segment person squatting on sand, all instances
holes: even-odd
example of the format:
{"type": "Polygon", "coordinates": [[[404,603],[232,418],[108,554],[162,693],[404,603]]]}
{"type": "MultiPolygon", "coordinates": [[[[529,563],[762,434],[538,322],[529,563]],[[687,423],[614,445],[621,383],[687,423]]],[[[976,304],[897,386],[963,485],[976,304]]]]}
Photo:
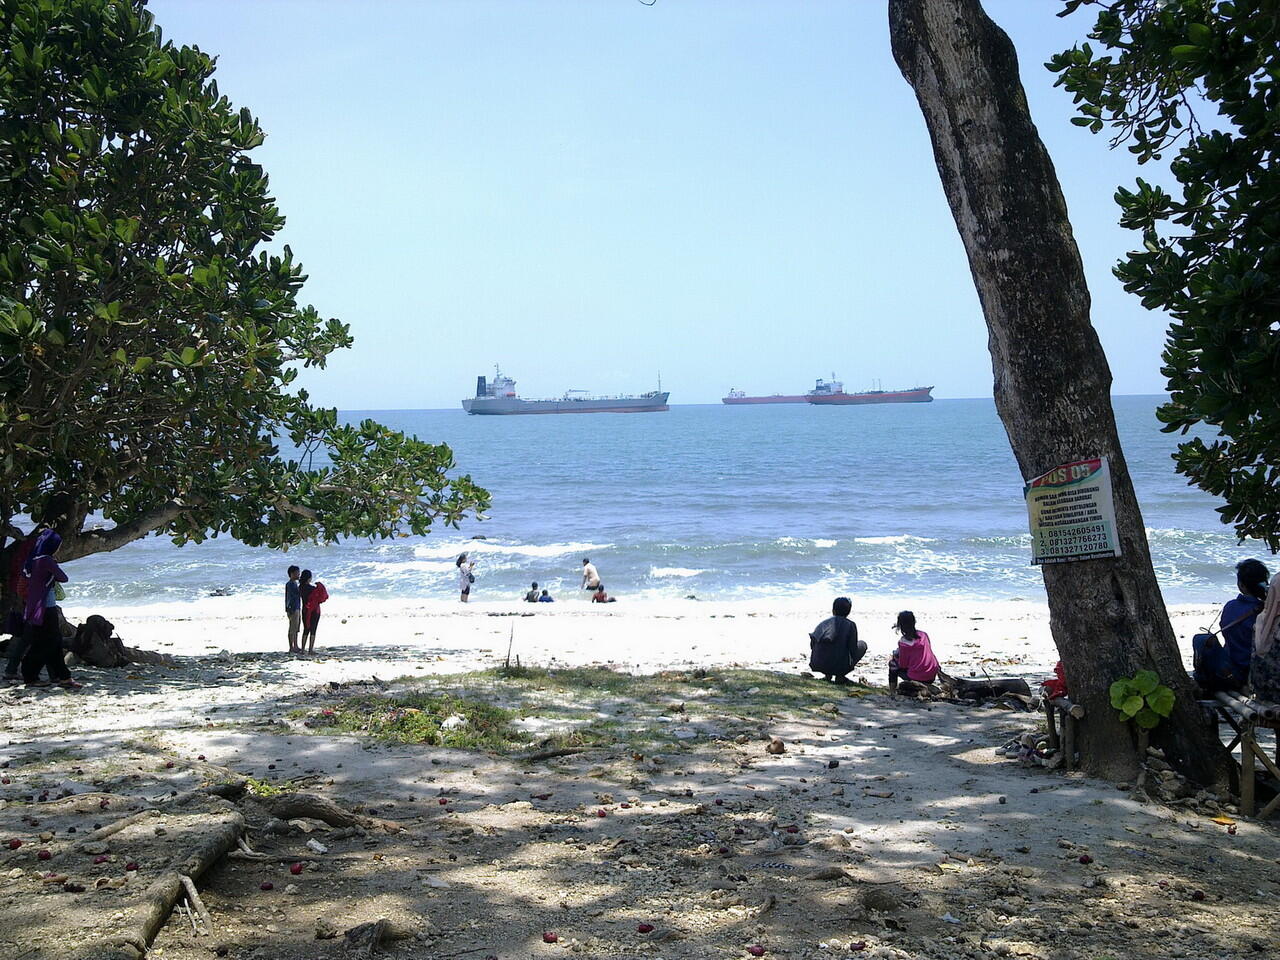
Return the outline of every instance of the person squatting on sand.
{"type": "Polygon", "coordinates": [[[288,622],[288,652],[295,653],[299,651],[298,639],[301,626],[302,603],[299,585],[300,568],[294,564],[287,568],[287,580],[285,586],[285,610],[288,622]]]}
{"type": "Polygon", "coordinates": [[[23,613],[24,628],[22,634],[13,640],[5,670],[4,685],[15,686],[20,661],[23,682],[28,686],[44,686],[48,684],[39,680],[41,669],[47,670],[49,682],[68,689],[80,689],[82,685],[75,681],[66,667],[62,646],[61,617],[58,605],[59,584],[68,582],[68,577],[54,558],[62,542],[60,535],[52,530],[45,530],[38,537],[23,567],[26,589],[26,595],[23,613]]]}
{"type": "Polygon", "coordinates": [[[463,553],[456,559],[456,565],[458,572],[458,583],[460,590],[460,600],[464,603],[469,602],[471,586],[475,581],[474,567],[475,561],[469,560],[467,554],[463,553]]]}
{"type": "Polygon", "coordinates": [[[317,581],[312,583],[313,571],[303,570],[300,576],[299,589],[302,605],[302,625],[303,629],[298,652],[313,653],[318,625],[320,618],[320,605],[329,598],[327,590],[322,582],[317,581]]]}
{"type": "Polygon", "coordinates": [[[847,675],[860,661],[867,652],[867,643],[858,639],[856,624],[849,618],[852,606],[851,601],[845,597],[839,597],[833,601],[831,617],[821,622],[809,635],[811,650],[809,664],[812,671],[823,675],[823,679],[844,685],[852,684],[847,675]]]}
{"type": "Polygon", "coordinates": [[[895,628],[900,634],[898,649],[890,659],[888,676],[890,693],[895,695],[900,679],[922,684],[931,684],[939,675],[939,664],[932,650],[928,634],[917,629],[915,615],[910,611],[903,611],[898,614],[895,628]]]}
{"type": "Polygon", "coordinates": [[[600,585],[600,579],[596,568],[587,557],[582,560],[583,568],[582,573],[583,581],[582,588],[594,591],[599,589],[600,585]]]}

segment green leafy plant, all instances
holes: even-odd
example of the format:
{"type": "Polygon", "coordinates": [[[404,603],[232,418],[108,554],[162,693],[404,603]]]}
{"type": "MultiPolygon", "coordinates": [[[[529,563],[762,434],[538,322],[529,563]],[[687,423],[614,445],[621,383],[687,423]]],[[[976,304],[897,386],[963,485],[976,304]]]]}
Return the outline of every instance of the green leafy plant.
{"type": "Polygon", "coordinates": [[[238,108],[217,88],[213,55],[166,40],[142,0],[1,0],[0,5],[0,548],[3,564],[30,520],[53,523],[63,537],[62,560],[114,549],[154,532],[181,544],[224,533],[255,547],[426,534],[435,522],[453,526],[486,508],[489,496],[456,468],[451,448],[399,433],[371,420],[341,423],[336,410],[313,405],[296,380],[353,343],[349,328],[301,300],[305,274],[289,247],[273,243],[285,222],[255,152],[267,136],[247,108],[238,108]]]}
{"type": "Polygon", "coordinates": [[[1121,225],[1137,232],[1142,242],[1114,267],[1115,276],[1148,309],[1166,312],[1171,320],[1163,356],[1169,399],[1157,409],[1165,432],[1204,428],[1180,443],[1174,458],[1178,471],[1204,490],[1222,499],[1218,512],[1242,540],[1250,536],[1280,550],[1280,491],[1275,464],[1280,463],[1280,340],[1273,328],[1280,289],[1280,246],[1276,242],[1280,205],[1280,165],[1275,162],[1279,130],[1275,90],[1280,67],[1276,4],[1266,0],[1069,0],[1062,13],[1091,8],[1097,16],[1087,41],[1051,58],[1047,65],[1074,99],[1079,114],[1072,122],[1095,133],[1108,130],[1113,145],[1125,144],[1139,163],[1164,160],[1169,166],[1163,184],[1141,179],[1117,191],[1121,225]]]}
{"type": "Polygon", "coordinates": [[[1131,720],[1144,730],[1153,729],[1172,712],[1175,701],[1175,694],[1170,688],[1161,684],[1157,674],[1149,670],[1140,670],[1131,678],[1117,680],[1110,686],[1110,698],[1112,706],[1127,720],[1131,720]]]}

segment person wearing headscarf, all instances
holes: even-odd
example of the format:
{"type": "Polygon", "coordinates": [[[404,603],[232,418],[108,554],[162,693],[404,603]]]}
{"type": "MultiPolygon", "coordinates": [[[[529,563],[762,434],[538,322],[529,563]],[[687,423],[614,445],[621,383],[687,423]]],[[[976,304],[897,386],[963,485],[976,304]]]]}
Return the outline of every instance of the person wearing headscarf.
{"type": "Polygon", "coordinates": [[[45,686],[39,679],[41,670],[47,670],[50,683],[70,689],[79,689],[81,685],[73,680],[65,664],[62,646],[61,621],[56,584],[67,582],[68,577],[54,558],[62,542],[61,536],[49,528],[39,535],[23,567],[27,585],[22,643],[15,643],[9,655],[3,683],[16,686],[20,660],[22,679],[27,686],[45,686]]]}
{"type": "Polygon", "coordinates": [[[1257,616],[1254,626],[1252,660],[1250,671],[1250,681],[1255,698],[1266,701],[1280,701],[1280,639],[1277,635],[1280,631],[1280,573],[1271,580],[1261,612],[1257,616]]]}

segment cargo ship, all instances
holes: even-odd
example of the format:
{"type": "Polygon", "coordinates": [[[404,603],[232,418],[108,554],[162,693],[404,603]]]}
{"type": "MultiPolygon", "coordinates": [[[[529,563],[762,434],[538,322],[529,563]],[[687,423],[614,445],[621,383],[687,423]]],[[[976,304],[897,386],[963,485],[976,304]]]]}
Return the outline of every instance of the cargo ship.
{"type": "Polygon", "coordinates": [[[824,389],[816,389],[805,396],[810,404],[825,405],[846,405],[892,403],[917,403],[934,401],[931,392],[934,386],[914,387],[906,390],[888,391],[878,388],[859,392],[845,393],[842,382],[832,380],[817,380],[818,386],[824,389]]]}
{"type": "Polygon", "coordinates": [[[475,396],[462,400],[463,409],[470,415],[498,415],[662,412],[668,410],[669,393],[660,389],[643,394],[631,396],[591,396],[586,391],[569,390],[559,399],[530,400],[519,397],[516,392],[516,381],[504,376],[496,366],[493,381],[478,375],[475,396]]]}
{"type": "Polygon", "coordinates": [[[887,391],[876,389],[848,394],[844,391],[842,382],[835,379],[829,380],[820,378],[816,380],[814,389],[804,394],[796,395],[775,394],[766,396],[747,396],[743,390],[732,389],[722,400],[722,404],[735,405],[789,403],[809,403],[827,405],[845,405],[854,404],[932,402],[932,386],[915,388],[899,391],[887,391]]]}

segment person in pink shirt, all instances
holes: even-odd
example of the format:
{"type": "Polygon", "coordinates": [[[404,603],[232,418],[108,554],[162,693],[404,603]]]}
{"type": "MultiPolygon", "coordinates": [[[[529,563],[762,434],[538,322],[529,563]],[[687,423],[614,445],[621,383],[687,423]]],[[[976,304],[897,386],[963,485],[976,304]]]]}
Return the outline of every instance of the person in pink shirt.
{"type": "Polygon", "coordinates": [[[933,683],[939,672],[939,664],[932,650],[929,636],[923,631],[917,629],[915,617],[912,611],[901,611],[897,617],[896,628],[900,635],[898,648],[891,658],[889,665],[889,689],[891,694],[896,694],[899,679],[925,684],[933,683]]]}

